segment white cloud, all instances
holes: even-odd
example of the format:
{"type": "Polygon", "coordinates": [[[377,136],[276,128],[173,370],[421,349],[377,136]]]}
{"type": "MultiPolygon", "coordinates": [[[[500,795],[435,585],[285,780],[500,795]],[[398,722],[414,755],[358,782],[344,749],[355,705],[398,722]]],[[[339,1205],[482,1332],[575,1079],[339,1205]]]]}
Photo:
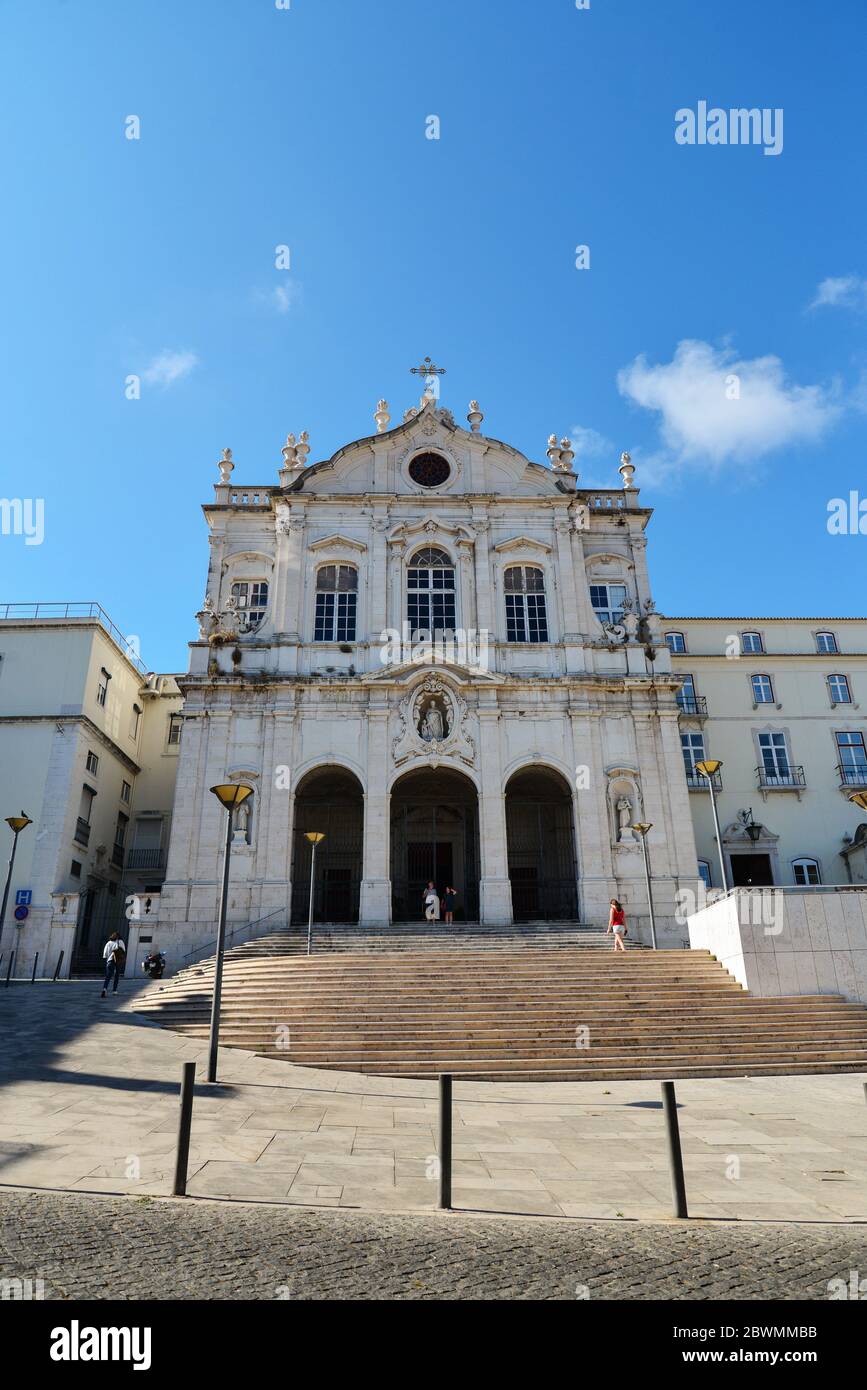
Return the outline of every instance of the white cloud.
{"type": "Polygon", "coordinates": [[[301,294],[301,286],[299,281],[284,276],[279,284],[268,292],[257,288],[252,294],[255,302],[276,312],[282,314],[288,313],[300,300],[301,294]]]}
{"type": "Polygon", "coordinates": [[[658,412],[661,450],[654,450],[646,462],[667,474],[700,464],[749,463],[779,448],[818,440],[833,423],[841,410],[827,389],[817,385],[801,386],[788,383],[781,360],[773,355],[742,361],[731,348],[717,349],[704,341],[681,340],[671,362],[653,365],[642,355],[618,373],[617,382],[621,394],[646,409],[658,412]]]}
{"type": "Polygon", "coordinates": [[[147,384],[167,387],[187,375],[199,362],[198,356],[190,350],[178,350],[164,349],[158,353],[141,373],[142,378],[147,384]]]}
{"type": "Polygon", "coordinates": [[[809,307],[813,309],[821,307],[840,307],[867,310],[867,279],[853,274],[840,277],[828,277],[819,284],[814,298],[809,307]]]}
{"type": "Polygon", "coordinates": [[[610,441],[601,433],[591,428],[582,427],[577,425],[572,428],[570,439],[576,457],[579,461],[592,458],[598,458],[613,454],[613,447],[610,441]]]}

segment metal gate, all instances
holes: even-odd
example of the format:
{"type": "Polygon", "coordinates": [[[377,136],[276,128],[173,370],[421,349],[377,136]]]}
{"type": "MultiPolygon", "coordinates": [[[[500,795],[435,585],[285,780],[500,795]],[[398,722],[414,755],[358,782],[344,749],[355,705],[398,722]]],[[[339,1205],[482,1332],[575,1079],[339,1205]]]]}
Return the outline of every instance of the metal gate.
{"type": "Polygon", "coordinates": [[[571,800],[553,784],[546,795],[537,777],[524,780],[525,794],[519,786],[511,795],[507,789],[506,808],[508,863],[514,920],[576,920],[578,916],[577,872],[575,856],[571,800]]]}
{"type": "Polygon", "coordinates": [[[354,923],[358,921],[363,852],[363,800],[355,783],[347,777],[325,795],[301,794],[296,797],[293,862],[291,923],[306,923],[308,919],[312,846],[305,836],[306,831],[321,831],[326,836],[316,849],[313,921],[324,923],[354,923]]]}

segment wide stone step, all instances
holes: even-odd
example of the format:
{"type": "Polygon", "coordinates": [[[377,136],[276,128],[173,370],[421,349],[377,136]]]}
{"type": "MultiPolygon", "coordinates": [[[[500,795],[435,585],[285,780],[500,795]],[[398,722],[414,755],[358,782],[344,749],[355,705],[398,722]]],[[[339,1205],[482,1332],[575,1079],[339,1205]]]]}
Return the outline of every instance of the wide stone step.
{"type": "MultiPolygon", "coordinates": [[[[329,932],[317,953],[306,956],[306,933],[286,932],[241,945],[226,954],[221,1010],[221,1043],[303,1066],[395,1076],[434,1076],[443,1071],[484,1079],[540,1076],[568,1080],[791,1074],[867,1069],[867,1009],[830,994],[759,999],[749,995],[708,951],[613,951],[610,936],[573,927],[558,931],[549,927],[492,934],[483,929],[417,927],[394,933],[348,929],[329,932]],[[579,1047],[585,1026],[590,1046],[579,1047]]],[[[188,1038],[208,1036],[214,962],[202,962],[146,989],[135,1007],[188,1038]]]]}

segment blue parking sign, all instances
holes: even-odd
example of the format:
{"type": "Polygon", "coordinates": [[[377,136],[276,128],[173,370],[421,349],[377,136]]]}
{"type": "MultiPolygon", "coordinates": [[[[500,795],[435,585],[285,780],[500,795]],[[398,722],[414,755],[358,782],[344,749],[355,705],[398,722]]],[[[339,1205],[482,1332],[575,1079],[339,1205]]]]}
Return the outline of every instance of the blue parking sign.
{"type": "Polygon", "coordinates": [[[28,889],[21,889],[16,891],[16,906],[27,906],[31,905],[32,899],[32,890],[28,889]]]}

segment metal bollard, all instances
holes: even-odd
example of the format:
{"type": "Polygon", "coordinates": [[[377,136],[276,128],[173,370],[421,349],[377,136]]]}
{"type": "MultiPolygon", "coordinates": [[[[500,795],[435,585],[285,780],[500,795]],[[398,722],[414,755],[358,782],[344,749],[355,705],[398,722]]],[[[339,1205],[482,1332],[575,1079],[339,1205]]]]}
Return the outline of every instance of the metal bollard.
{"type": "Polygon", "coordinates": [[[186,1196],[187,1175],[196,1066],[194,1062],[183,1063],[183,1071],[180,1092],[180,1109],[175,1173],[173,1189],[173,1196],[186,1196]]]}
{"type": "Polygon", "coordinates": [[[61,968],[64,957],[64,950],[61,949],[60,953],[53,977],[53,981],[56,982],[61,968]]]}
{"type": "Polygon", "coordinates": [[[452,1209],[452,1085],[453,1079],[450,1074],[441,1074],[439,1078],[439,1210],[448,1210],[452,1209]]]}
{"type": "Polygon", "coordinates": [[[687,1202],[674,1082],[666,1081],[662,1083],[663,1106],[666,1122],[674,1215],[678,1218],[688,1218],[687,1202]]]}
{"type": "Polygon", "coordinates": [[[34,959],[33,968],[31,978],[31,984],[35,982],[36,974],[37,967],[39,958],[39,952],[36,952],[34,959]]]}
{"type": "Polygon", "coordinates": [[[14,948],[10,953],[9,962],[4,986],[8,988],[16,954],[14,948]]]}

